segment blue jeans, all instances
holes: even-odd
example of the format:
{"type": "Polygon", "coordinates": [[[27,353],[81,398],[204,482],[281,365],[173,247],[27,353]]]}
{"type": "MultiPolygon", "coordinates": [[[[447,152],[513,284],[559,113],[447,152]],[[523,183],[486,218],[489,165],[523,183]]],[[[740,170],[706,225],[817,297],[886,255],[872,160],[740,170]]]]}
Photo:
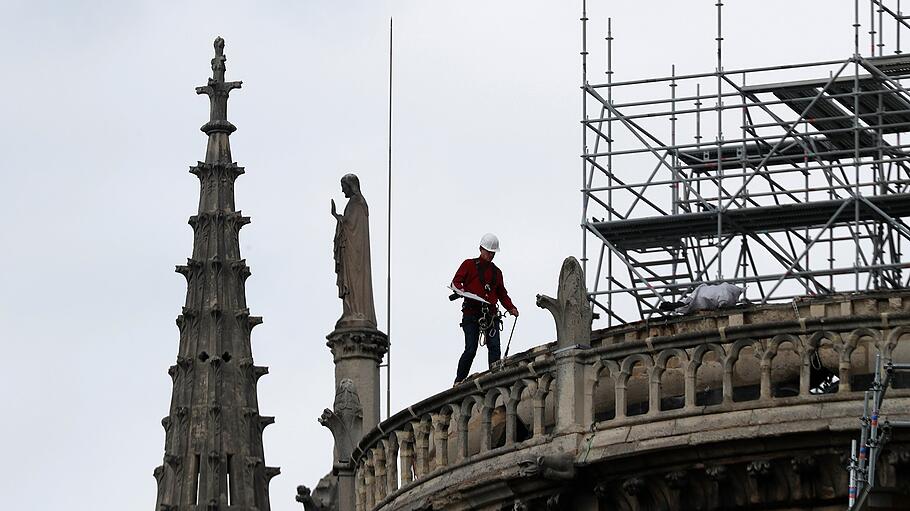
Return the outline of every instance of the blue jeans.
{"type": "MultiPolygon", "coordinates": [[[[455,382],[459,382],[465,379],[469,372],[478,347],[478,341],[480,333],[479,316],[465,314],[461,324],[465,337],[465,349],[459,360],[455,382]]],[[[494,324],[488,330],[486,340],[486,344],[488,351],[488,362],[491,369],[495,362],[499,361],[501,355],[500,344],[500,330],[498,321],[494,321],[494,324]]]]}

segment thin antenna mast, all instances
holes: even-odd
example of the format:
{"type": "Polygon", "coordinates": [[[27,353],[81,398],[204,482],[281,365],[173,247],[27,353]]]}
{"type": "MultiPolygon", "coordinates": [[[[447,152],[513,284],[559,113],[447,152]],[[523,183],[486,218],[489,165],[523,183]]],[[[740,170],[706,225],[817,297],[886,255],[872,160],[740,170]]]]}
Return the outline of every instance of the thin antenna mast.
{"type": "MultiPolygon", "coordinates": [[[[391,241],[392,219],[392,97],[393,42],[393,20],[390,16],[389,49],[389,95],[388,102],[389,106],[388,119],[388,208],[387,219],[388,223],[387,234],[387,319],[386,332],[391,340],[391,241]]],[[[391,386],[391,341],[387,352],[386,371],[387,381],[386,404],[386,418],[390,418],[391,386]]]]}

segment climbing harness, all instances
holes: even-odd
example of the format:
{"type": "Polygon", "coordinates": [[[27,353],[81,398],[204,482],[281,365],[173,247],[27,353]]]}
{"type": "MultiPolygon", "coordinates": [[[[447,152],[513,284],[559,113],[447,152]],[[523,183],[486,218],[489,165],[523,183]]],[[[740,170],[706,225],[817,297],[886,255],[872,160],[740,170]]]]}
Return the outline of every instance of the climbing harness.
{"type": "Polygon", "coordinates": [[[480,330],[479,343],[480,346],[485,346],[488,338],[496,335],[496,331],[502,331],[503,328],[502,315],[497,306],[492,313],[490,306],[484,305],[481,310],[481,315],[478,319],[478,325],[480,330]]]}

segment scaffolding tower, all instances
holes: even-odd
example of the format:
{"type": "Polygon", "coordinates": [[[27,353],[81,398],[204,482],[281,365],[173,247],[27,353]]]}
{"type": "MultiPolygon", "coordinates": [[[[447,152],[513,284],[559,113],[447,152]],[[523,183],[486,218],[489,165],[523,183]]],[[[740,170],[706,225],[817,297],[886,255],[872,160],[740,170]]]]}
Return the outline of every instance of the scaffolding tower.
{"type": "Polygon", "coordinates": [[[868,13],[854,0],[854,54],[846,59],[745,69],[725,70],[722,64],[722,0],[717,1],[717,62],[714,72],[670,76],[614,82],[612,63],[612,29],[607,22],[607,83],[587,83],[587,13],[583,12],[583,51],[582,255],[591,303],[611,325],[668,314],[659,304],[678,301],[700,284],[727,282],[746,288],[745,298],[756,303],[782,302],[800,296],[904,288],[910,284],[901,253],[910,236],[905,218],[910,214],[910,93],[901,83],[910,76],[910,56],[901,55],[900,32],[910,28],[898,2],[870,0],[868,13]],[[869,55],[860,54],[861,18],[869,29],[869,55]],[[893,54],[885,55],[885,27],[894,41],[893,54]]]}

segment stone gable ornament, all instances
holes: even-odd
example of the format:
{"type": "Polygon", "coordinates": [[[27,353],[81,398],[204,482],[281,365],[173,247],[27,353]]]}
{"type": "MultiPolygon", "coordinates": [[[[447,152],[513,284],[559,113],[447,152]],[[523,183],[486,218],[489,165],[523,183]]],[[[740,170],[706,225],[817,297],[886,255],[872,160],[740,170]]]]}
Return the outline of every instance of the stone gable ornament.
{"type": "Polygon", "coordinates": [[[544,295],[537,295],[536,305],[549,311],[555,319],[557,334],[557,347],[562,348],[579,344],[583,345],[590,343],[593,314],[587,296],[584,278],[583,270],[576,258],[570,256],[564,260],[559,277],[557,299],[544,295]]]}
{"type": "Polygon", "coordinates": [[[336,329],[355,328],[363,328],[376,329],[376,322],[372,286],[369,231],[369,220],[368,205],[360,190],[359,178],[353,174],[347,174],[341,178],[342,190],[348,201],[343,214],[337,214],[334,199],[331,203],[331,212],[337,223],[334,239],[334,256],[337,279],[338,295],[343,301],[343,312],[341,317],[336,323],[336,329]]]}

